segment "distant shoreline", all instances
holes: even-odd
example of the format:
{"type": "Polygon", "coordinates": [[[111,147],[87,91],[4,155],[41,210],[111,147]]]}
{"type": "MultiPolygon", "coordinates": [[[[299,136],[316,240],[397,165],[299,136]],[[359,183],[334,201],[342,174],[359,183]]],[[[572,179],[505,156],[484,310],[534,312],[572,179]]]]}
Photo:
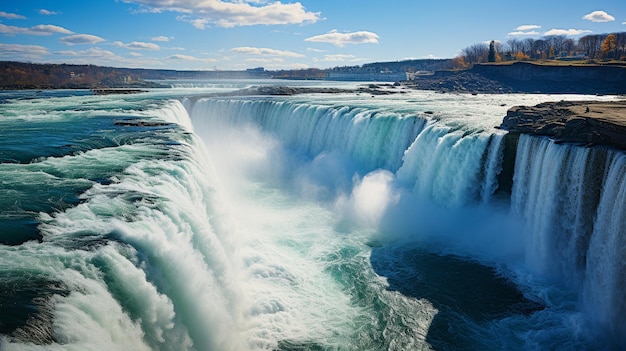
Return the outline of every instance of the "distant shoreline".
{"type": "MultiPolygon", "coordinates": [[[[626,94],[626,65],[594,64],[552,64],[517,61],[512,63],[478,64],[469,69],[453,70],[444,67],[445,61],[414,60],[414,61],[369,64],[354,72],[350,72],[345,81],[372,81],[371,77],[386,77],[407,88],[445,92],[502,94],[509,93],[599,94],[608,94],[615,95],[626,94]],[[388,74],[371,75],[376,70],[387,66],[396,68],[388,74]],[[415,72],[416,67],[427,67],[433,70],[411,75],[403,72],[415,72]],[[407,81],[407,75],[412,77],[407,81]]],[[[272,71],[251,70],[243,71],[182,71],[116,68],[85,65],[72,65],[36,64],[13,62],[0,62],[0,90],[94,89],[139,89],[168,88],[169,85],[159,84],[159,80],[200,79],[290,79],[342,81],[334,70],[272,71]]]]}

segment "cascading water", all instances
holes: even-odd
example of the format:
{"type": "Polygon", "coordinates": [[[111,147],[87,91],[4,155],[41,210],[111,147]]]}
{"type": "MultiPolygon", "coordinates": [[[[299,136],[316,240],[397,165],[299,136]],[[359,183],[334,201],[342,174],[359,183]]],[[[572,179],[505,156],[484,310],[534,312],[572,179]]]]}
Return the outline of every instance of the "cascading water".
{"type": "Polygon", "coordinates": [[[436,123],[426,118],[410,114],[402,114],[363,108],[334,107],[261,100],[230,100],[203,99],[187,103],[197,131],[222,130],[234,125],[240,126],[253,125],[279,138],[282,143],[304,157],[317,158],[335,154],[354,166],[352,171],[363,175],[378,169],[384,169],[397,174],[399,181],[410,188],[414,187],[419,194],[436,200],[445,205],[461,205],[483,198],[488,199],[495,189],[500,166],[502,134],[472,133],[436,123]]]}
{"type": "Polygon", "coordinates": [[[507,105],[540,102],[550,97],[525,95],[489,97],[418,92],[376,98],[357,94],[281,97],[192,97],[169,101],[198,87],[121,98],[63,95],[49,99],[8,99],[2,104],[0,181],[0,228],[0,350],[40,349],[294,350],[598,349],[624,346],[623,339],[605,343],[604,326],[615,336],[624,332],[623,241],[626,160],[621,151],[556,144],[546,139],[521,136],[518,145],[510,203],[500,187],[507,135],[491,128],[499,123],[507,105]],[[27,146],[12,145],[16,139],[29,141],[27,146]]]}
{"type": "Polygon", "coordinates": [[[539,273],[573,286],[581,292],[585,310],[600,323],[614,330],[616,335],[624,335],[626,326],[623,317],[626,311],[624,286],[626,275],[624,264],[624,237],[626,225],[626,200],[624,192],[626,177],[626,155],[622,152],[600,148],[588,148],[572,145],[556,144],[548,139],[520,136],[512,200],[512,209],[526,219],[526,254],[529,265],[539,273]]]}
{"type": "Polygon", "coordinates": [[[587,255],[583,295],[585,306],[592,317],[610,328],[614,334],[619,336],[622,343],[626,334],[626,293],[624,289],[626,282],[625,252],[626,242],[625,230],[626,226],[626,156],[622,153],[612,153],[607,159],[606,174],[587,255]]]}

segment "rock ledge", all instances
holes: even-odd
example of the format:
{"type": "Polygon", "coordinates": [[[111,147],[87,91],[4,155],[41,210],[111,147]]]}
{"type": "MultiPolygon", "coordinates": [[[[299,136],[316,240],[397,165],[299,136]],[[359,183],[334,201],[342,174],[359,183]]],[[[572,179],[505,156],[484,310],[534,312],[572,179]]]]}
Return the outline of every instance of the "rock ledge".
{"type": "Polygon", "coordinates": [[[502,123],[499,128],[512,132],[553,137],[558,142],[580,143],[588,146],[595,145],[605,145],[626,150],[626,101],[561,101],[544,103],[534,106],[517,106],[509,109],[502,123]]]}

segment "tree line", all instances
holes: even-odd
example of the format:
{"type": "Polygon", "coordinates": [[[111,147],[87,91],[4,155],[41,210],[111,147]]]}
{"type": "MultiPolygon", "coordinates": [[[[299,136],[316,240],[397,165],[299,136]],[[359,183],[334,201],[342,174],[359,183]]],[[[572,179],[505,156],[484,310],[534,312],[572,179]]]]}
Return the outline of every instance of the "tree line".
{"type": "Polygon", "coordinates": [[[511,39],[505,43],[495,42],[474,44],[462,50],[462,54],[454,59],[456,68],[466,67],[477,63],[507,61],[523,61],[557,59],[585,59],[589,61],[595,61],[626,60],[626,32],[605,34],[587,35],[575,40],[562,35],[545,36],[541,39],[528,38],[524,39],[511,39]]]}
{"type": "Polygon", "coordinates": [[[130,83],[139,81],[139,77],[131,72],[131,70],[89,65],[47,64],[35,64],[19,62],[0,62],[0,89],[49,88],[90,88],[111,86],[130,83]]]}

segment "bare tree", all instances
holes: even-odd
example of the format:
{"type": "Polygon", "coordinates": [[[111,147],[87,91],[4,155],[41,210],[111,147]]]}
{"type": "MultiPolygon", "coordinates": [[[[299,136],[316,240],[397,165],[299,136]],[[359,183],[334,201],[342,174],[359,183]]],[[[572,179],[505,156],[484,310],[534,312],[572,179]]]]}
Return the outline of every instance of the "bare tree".
{"type": "Polygon", "coordinates": [[[515,56],[519,51],[524,52],[524,43],[521,41],[516,39],[512,39],[507,41],[507,43],[511,56],[515,56]]]}
{"type": "Polygon", "coordinates": [[[547,43],[548,47],[552,47],[554,51],[555,56],[561,56],[562,53],[567,53],[567,50],[565,50],[565,43],[567,39],[568,38],[564,35],[551,35],[553,36],[548,36],[544,37],[544,38],[547,43]]]}
{"type": "Polygon", "coordinates": [[[573,53],[576,49],[576,41],[573,39],[566,39],[563,44],[563,50],[566,54],[568,56],[573,54],[573,53]]]}
{"type": "Polygon", "coordinates": [[[578,49],[586,53],[588,59],[591,60],[597,58],[599,54],[601,49],[601,45],[606,35],[587,35],[579,38],[578,43],[578,49]]]}
{"type": "Polygon", "coordinates": [[[536,40],[532,38],[526,38],[523,42],[523,50],[522,52],[526,55],[531,58],[534,58],[535,54],[534,54],[533,50],[535,46],[535,42],[536,40]]]}
{"type": "Polygon", "coordinates": [[[532,50],[533,54],[532,58],[538,59],[542,59],[546,57],[549,51],[550,46],[546,40],[538,39],[533,42],[532,50]]]}
{"type": "Polygon", "coordinates": [[[464,58],[465,58],[465,62],[472,65],[478,63],[485,62],[488,60],[489,50],[489,46],[483,43],[475,44],[468,47],[462,50],[464,58]]]}

